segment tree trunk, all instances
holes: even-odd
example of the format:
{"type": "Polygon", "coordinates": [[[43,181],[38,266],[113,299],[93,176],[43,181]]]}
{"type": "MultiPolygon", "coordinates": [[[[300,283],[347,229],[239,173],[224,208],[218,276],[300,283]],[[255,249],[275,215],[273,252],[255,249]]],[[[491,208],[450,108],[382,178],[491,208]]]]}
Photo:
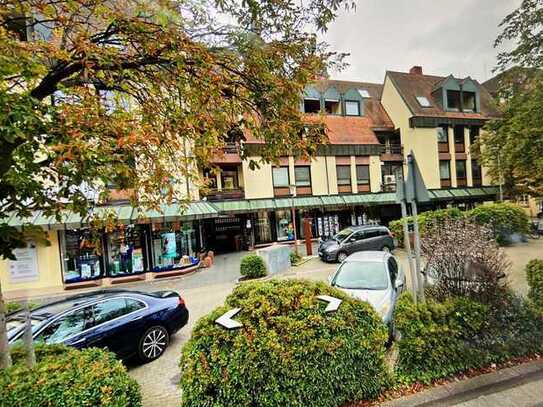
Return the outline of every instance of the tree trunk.
{"type": "Polygon", "coordinates": [[[32,335],[32,328],[30,310],[30,306],[27,300],[25,303],[25,326],[24,331],[23,338],[26,354],[26,364],[30,369],[34,366],[36,362],[35,353],[32,335]]]}
{"type": "Polygon", "coordinates": [[[1,283],[0,284],[0,369],[5,369],[11,366],[12,363],[10,354],[7,334],[6,319],[6,308],[2,294],[1,283]]]}

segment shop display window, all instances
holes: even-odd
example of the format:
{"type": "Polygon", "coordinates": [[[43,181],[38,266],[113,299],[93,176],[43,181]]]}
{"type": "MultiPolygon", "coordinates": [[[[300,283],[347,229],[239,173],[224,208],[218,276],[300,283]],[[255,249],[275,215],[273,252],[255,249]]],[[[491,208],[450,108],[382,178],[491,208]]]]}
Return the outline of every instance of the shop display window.
{"type": "Polygon", "coordinates": [[[277,241],[294,240],[294,230],[292,220],[292,215],[290,210],[285,210],[281,211],[276,211],[276,217],[277,241]]]}
{"type": "Polygon", "coordinates": [[[152,241],[153,271],[157,272],[181,269],[198,263],[195,252],[197,246],[196,233],[192,222],[186,222],[182,224],[177,223],[167,224],[154,224],[152,227],[152,241]]]}
{"type": "Polygon", "coordinates": [[[256,217],[255,232],[255,238],[257,244],[263,243],[267,243],[272,241],[272,235],[271,224],[268,212],[259,212],[256,217]]]}
{"type": "Polygon", "coordinates": [[[101,241],[99,236],[93,235],[89,229],[84,229],[80,230],[67,230],[60,233],[60,237],[63,268],[63,278],[65,283],[74,283],[99,278],[103,276],[103,272],[101,250],[101,241]]]}
{"type": "Polygon", "coordinates": [[[146,231],[144,225],[129,225],[119,227],[117,230],[107,235],[107,252],[108,272],[111,277],[125,276],[140,273],[148,270],[145,249],[145,241],[146,231]]]}

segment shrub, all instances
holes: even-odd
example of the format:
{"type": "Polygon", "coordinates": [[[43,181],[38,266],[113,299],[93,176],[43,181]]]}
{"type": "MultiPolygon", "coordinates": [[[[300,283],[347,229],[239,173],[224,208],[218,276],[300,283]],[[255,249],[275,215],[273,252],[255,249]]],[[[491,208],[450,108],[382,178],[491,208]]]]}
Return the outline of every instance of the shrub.
{"type": "Polygon", "coordinates": [[[249,279],[262,277],[267,274],[266,266],[263,259],[259,256],[255,254],[250,254],[245,256],[241,259],[240,270],[241,275],[249,279]]]}
{"type": "Polygon", "coordinates": [[[290,259],[291,265],[294,265],[298,263],[302,260],[302,256],[295,252],[291,252],[290,255],[290,259]]]}
{"type": "Polygon", "coordinates": [[[529,288],[529,292],[528,296],[539,309],[543,311],[543,260],[539,259],[534,259],[529,261],[526,267],[526,276],[529,288]]]}
{"type": "Polygon", "coordinates": [[[510,203],[492,203],[494,204],[482,205],[470,211],[469,215],[476,223],[490,227],[498,244],[503,245],[512,243],[513,235],[517,234],[522,236],[528,233],[530,226],[530,219],[524,210],[518,206],[510,203]]]}
{"type": "MultiPolygon", "coordinates": [[[[23,304],[22,304],[18,302],[7,302],[6,305],[7,314],[18,311],[23,309],[23,304]]],[[[29,309],[33,309],[39,306],[38,304],[33,303],[29,303],[29,309]]]]}
{"type": "MultiPolygon", "coordinates": [[[[466,213],[457,208],[448,208],[439,210],[424,212],[418,215],[419,225],[419,229],[421,237],[425,234],[428,224],[433,223],[440,223],[451,218],[461,218],[465,216],[466,213]]],[[[389,227],[397,240],[399,246],[403,246],[404,243],[403,224],[401,219],[390,222],[389,227]]],[[[413,223],[413,217],[407,217],[408,224],[413,223]]]]}
{"type": "Polygon", "coordinates": [[[410,383],[418,381],[425,383],[471,369],[478,368],[505,361],[513,357],[528,355],[543,351],[543,321],[529,304],[508,293],[502,297],[502,302],[490,306],[465,298],[452,298],[441,303],[431,300],[424,304],[415,305],[410,294],[406,293],[400,297],[396,310],[396,328],[402,333],[399,343],[399,358],[396,370],[397,380],[401,383],[410,383]]]}
{"type": "Polygon", "coordinates": [[[443,299],[453,296],[466,296],[486,303],[494,301],[499,297],[501,289],[500,278],[505,276],[510,267],[510,263],[504,253],[498,248],[491,231],[465,218],[457,219],[451,218],[439,222],[427,224],[427,229],[425,235],[421,240],[421,252],[426,260],[426,269],[434,284],[432,291],[438,299],[443,299]]]}
{"type": "Polygon", "coordinates": [[[265,282],[252,282],[238,286],[226,300],[226,304],[198,321],[188,342],[183,348],[181,362],[182,406],[209,406],[338,406],[348,401],[372,398],[378,395],[390,378],[384,363],[384,345],[387,339],[387,329],[368,303],[358,301],[323,283],[298,280],[273,280],[265,282]],[[240,313],[233,318],[244,325],[240,329],[229,331],[214,323],[217,318],[233,307],[241,308],[240,313]],[[342,299],[342,304],[335,313],[324,313],[325,304],[315,296],[325,294],[342,299]]]}
{"type": "Polygon", "coordinates": [[[80,351],[60,345],[53,346],[40,344],[36,346],[37,365],[32,369],[28,369],[24,364],[24,350],[18,347],[12,352],[14,365],[0,373],[0,405],[7,407],[29,406],[38,407],[52,406],[77,407],[82,406],[135,407],[141,405],[141,397],[138,384],[129,376],[121,361],[116,360],[113,354],[99,349],[91,348],[80,351]]]}

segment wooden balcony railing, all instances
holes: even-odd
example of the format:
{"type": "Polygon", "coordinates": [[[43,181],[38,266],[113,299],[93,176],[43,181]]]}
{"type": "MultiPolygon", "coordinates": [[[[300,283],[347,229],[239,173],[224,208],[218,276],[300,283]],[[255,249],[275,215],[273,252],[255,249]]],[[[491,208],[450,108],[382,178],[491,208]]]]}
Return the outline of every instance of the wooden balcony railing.
{"type": "Polygon", "coordinates": [[[219,200],[240,199],[244,199],[245,197],[244,189],[240,188],[235,189],[224,189],[220,190],[216,189],[212,189],[205,191],[201,191],[201,195],[207,197],[207,199],[211,201],[214,200],[219,200]]]}

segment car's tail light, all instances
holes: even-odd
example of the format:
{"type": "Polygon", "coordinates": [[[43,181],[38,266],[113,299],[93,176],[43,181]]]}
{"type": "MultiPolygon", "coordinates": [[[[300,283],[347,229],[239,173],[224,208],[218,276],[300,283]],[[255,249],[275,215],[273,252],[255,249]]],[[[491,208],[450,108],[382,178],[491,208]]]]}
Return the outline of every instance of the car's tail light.
{"type": "Polygon", "coordinates": [[[180,296],[179,295],[178,302],[178,306],[184,306],[185,304],[185,303],[184,299],[180,296]]]}

